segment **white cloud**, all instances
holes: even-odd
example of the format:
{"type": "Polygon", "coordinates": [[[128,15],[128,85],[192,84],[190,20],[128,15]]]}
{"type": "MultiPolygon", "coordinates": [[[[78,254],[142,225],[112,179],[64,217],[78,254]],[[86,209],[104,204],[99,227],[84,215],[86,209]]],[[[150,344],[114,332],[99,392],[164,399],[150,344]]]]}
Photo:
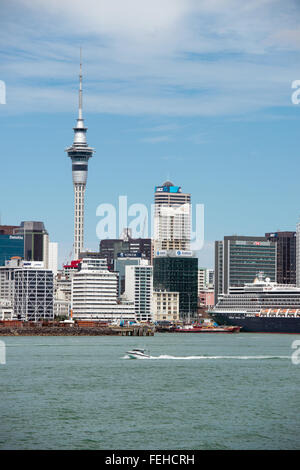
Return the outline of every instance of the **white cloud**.
{"type": "Polygon", "coordinates": [[[134,35],[140,31],[144,34],[146,32],[152,33],[158,30],[164,30],[173,26],[182,16],[188,9],[189,0],[185,2],[181,0],[152,0],[151,2],[140,0],[111,0],[108,2],[105,0],[73,0],[52,0],[50,3],[43,0],[20,0],[20,3],[37,13],[49,14],[65,23],[72,25],[76,24],[81,29],[85,32],[100,34],[134,35]]]}
{"type": "Polygon", "coordinates": [[[299,9],[293,0],[286,0],[283,7],[279,0],[175,0],[97,0],[70,0],[46,2],[42,0],[6,0],[0,38],[3,50],[0,76],[7,84],[9,98],[6,112],[48,110],[59,111],[73,108],[76,103],[79,46],[83,45],[84,69],[84,108],[89,111],[127,114],[206,115],[238,114],[274,106],[290,106],[290,82],[299,78],[297,65],[299,61],[299,9]]]}

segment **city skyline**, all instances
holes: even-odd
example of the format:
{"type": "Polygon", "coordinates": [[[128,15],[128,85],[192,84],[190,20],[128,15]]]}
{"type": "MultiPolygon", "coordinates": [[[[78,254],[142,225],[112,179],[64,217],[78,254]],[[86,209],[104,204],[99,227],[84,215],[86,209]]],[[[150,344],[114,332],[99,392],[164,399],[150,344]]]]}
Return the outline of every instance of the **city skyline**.
{"type": "MultiPolygon", "coordinates": [[[[248,30],[247,40],[239,42],[242,36],[237,21],[246,17],[245,9],[236,2],[229,2],[236,7],[236,16],[228,12],[227,25],[232,20],[233,33],[225,34],[225,48],[220,41],[221,28],[213,6],[203,14],[216,19],[204,29],[203,38],[214,32],[214,48],[201,41],[197,31],[193,29],[194,46],[186,35],[180,48],[175,40],[174,25],[178,25],[186,32],[185,18],[191,25],[192,2],[188,2],[184,12],[177,6],[168,18],[168,1],[159,26],[153,17],[148,18],[139,11],[145,31],[136,26],[132,31],[132,15],[124,15],[123,46],[113,18],[104,25],[96,16],[92,25],[93,38],[85,28],[90,15],[83,19],[83,27],[75,42],[70,30],[77,20],[77,2],[63,36],[58,25],[52,29],[51,44],[47,42],[50,32],[43,22],[39,1],[28,5],[23,0],[3,3],[6,19],[2,29],[3,46],[7,46],[1,57],[0,79],[5,81],[7,92],[6,105],[0,105],[0,116],[4,134],[3,152],[11,157],[3,160],[3,170],[7,176],[1,187],[1,224],[19,224],[21,220],[43,220],[52,240],[59,242],[60,264],[68,259],[72,249],[73,219],[72,215],[73,193],[69,175],[69,164],[63,152],[71,138],[70,123],[74,121],[77,105],[78,50],[81,44],[84,52],[86,117],[89,124],[89,140],[98,151],[86,194],[86,249],[96,249],[99,242],[96,236],[96,209],[101,202],[117,205],[117,196],[127,194],[130,205],[136,202],[151,205],[154,185],[169,179],[192,195],[193,202],[205,204],[205,248],[199,253],[200,264],[213,268],[213,242],[227,234],[262,236],[268,231],[295,230],[299,214],[297,203],[298,133],[299,108],[291,102],[292,82],[300,77],[298,72],[299,54],[296,42],[296,26],[300,13],[293,2],[287,2],[287,9],[284,15],[274,8],[272,21],[278,13],[278,32],[274,35],[267,20],[259,20],[253,33],[248,30]],[[168,48],[159,51],[157,44],[150,41],[149,34],[161,26],[166,33],[168,48]],[[137,73],[137,64],[146,50],[148,66],[143,73],[137,73]],[[13,5],[18,5],[25,15],[18,17],[17,26],[12,27],[13,5]],[[283,190],[279,189],[282,180],[290,181],[283,190]],[[165,62],[169,72],[158,67],[165,62]],[[138,38],[143,39],[141,44],[134,46],[138,38]],[[180,68],[189,72],[184,78],[180,68]],[[33,42],[40,33],[40,43],[33,42]],[[128,53],[122,57],[126,44],[128,53]],[[22,49],[17,48],[22,37],[22,49]],[[34,32],[30,24],[38,26],[34,32]],[[254,36],[260,28],[260,36],[254,36]],[[158,80],[158,68],[162,78],[158,80]],[[12,182],[16,186],[12,194],[12,182]]],[[[269,6],[260,7],[256,2],[250,12],[250,17],[264,11],[270,13],[269,6]]],[[[56,12],[46,9],[49,15],[67,14],[63,5],[56,12]]],[[[103,17],[110,19],[108,6],[103,17]]]]}
{"type": "Polygon", "coordinates": [[[40,0],[0,0],[0,112],[1,134],[0,235],[0,341],[1,405],[0,450],[30,450],[93,450],[100,464],[144,469],[152,465],[199,465],[205,449],[222,457],[237,451],[299,450],[299,433],[300,295],[299,125],[300,121],[300,0],[40,0]]]}

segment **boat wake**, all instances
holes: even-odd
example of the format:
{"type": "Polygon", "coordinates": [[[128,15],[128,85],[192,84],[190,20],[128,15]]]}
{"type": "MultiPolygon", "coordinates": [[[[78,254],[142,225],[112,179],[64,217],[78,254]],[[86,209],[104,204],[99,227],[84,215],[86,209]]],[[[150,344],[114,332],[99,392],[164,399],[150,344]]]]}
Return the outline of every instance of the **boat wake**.
{"type": "MultiPolygon", "coordinates": [[[[228,359],[239,360],[264,360],[287,359],[291,359],[291,356],[267,355],[243,356],[228,355],[220,356],[208,356],[204,355],[198,356],[181,356],[163,355],[159,355],[161,356],[140,357],[137,359],[160,360],[224,360],[228,359]]],[[[126,355],[122,358],[126,359],[130,359],[128,355],[126,355]]]]}

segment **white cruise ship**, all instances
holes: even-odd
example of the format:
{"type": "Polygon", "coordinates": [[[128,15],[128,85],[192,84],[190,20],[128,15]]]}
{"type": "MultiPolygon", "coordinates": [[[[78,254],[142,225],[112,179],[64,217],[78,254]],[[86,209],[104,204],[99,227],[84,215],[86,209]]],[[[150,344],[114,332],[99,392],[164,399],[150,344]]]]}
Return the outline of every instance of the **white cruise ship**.
{"type": "Polygon", "coordinates": [[[209,313],[219,324],[234,325],[242,327],[241,331],[247,332],[300,333],[300,288],[293,285],[272,283],[268,278],[264,279],[263,273],[260,272],[258,276],[253,283],[246,284],[242,287],[231,287],[228,294],[221,295],[217,304],[209,313]]]}

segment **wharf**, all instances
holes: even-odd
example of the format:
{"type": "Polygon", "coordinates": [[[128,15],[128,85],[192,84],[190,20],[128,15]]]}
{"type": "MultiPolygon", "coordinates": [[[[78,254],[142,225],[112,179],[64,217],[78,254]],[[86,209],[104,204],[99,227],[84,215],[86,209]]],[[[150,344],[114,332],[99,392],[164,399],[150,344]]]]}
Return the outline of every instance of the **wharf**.
{"type": "Polygon", "coordinates": [[[122,336],[153,336],[154,334],[155,329],[153,326],[147,325],[140,325],[138,326],[121,327],[117,326],[110,326],[110,329],[115,332],[114,333],[119,335],[122,336]]]}
{"type": "Polygon", "coordinates": [[[150,325],[115,326],[111,325],[97,325],[93,324],[89,325],[86,324],[81,326],[75,325],[50,324],[38,322],[37,323],[31,322],[18,322],[0,322],[0,337],[3,336],[105,336],[109,335],[122,336],[154,336],[154,327],[150,325]]]}

